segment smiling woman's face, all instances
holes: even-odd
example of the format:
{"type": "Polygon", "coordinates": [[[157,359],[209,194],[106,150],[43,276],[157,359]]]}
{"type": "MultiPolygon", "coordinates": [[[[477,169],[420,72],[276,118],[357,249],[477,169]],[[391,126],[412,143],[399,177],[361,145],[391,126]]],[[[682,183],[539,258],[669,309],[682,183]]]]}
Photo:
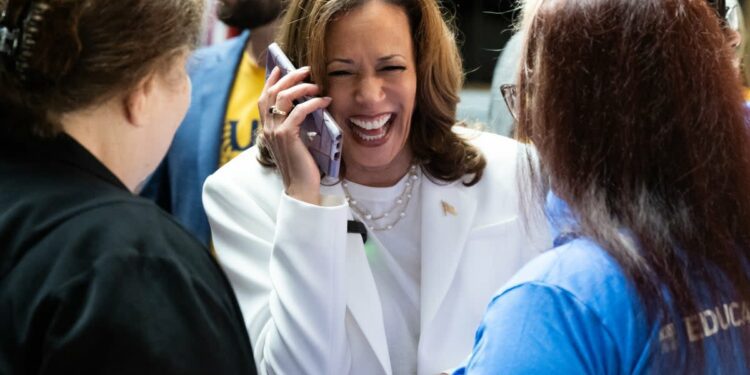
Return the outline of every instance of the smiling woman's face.
{"type": "MultiPolygon", "coordinates": [[[[407,15],[401,7],[373,0],[342,15],[330,24],[326,36],[326,66],[328,95],[334,100],[328,109],[342,129],[344,136],[343,158],[347,166],[347,178],[357,181],[356,175],[377,173],[386,176],[400,176],[406,173],[412,157],[407,143],[415,102],[417,82],[413,43],[407,15]]],[[[373,178],[358,179],[365,181],[373,178]]]]}

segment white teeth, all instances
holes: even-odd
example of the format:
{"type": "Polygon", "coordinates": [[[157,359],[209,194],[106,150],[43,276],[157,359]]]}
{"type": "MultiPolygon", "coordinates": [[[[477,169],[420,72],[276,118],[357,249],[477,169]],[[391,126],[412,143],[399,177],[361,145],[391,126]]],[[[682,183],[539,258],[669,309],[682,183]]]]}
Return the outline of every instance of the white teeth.
{"type": "Polygon", "coordinates": [[[355,131],[353,132],[360,138],[366,141],[375,141],[381,139],[386,136],[386,132],[385,131],[377,135],[368,135],[355,131]]]}
{"type": "Polygon", "coordinates": [[[350,118],[350,121],[355,125],[364,129],[369,130],[373,130],[378,129],[384,126],[391,118],[391,114],[387,114],[379,117],[371,121],[361,120],[353,118],[350,118]]]}

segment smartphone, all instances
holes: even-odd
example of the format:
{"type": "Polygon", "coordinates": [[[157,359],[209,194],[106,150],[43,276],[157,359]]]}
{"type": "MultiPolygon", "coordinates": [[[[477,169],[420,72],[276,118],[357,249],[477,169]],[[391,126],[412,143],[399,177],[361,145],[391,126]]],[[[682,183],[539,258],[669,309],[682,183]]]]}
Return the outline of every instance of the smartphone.
{"type": "MultiPolygon", "coordinates": [[[[320,109],[313,112],[306,117],[301,126],[300,137],[312,155],[321,173],[322,179],[333,182],[338,179],[341,160],[342,136],[340,128],[328,111],[324,109],[320,109]]],[[[274,67],[279,67],[283,76],[296,69],[277,43],[273,43],[268,46],[266,66],[266,79],[274,67]]],[[[313,97],[304,97],[293,104],[297,105],[313,97]]]]}

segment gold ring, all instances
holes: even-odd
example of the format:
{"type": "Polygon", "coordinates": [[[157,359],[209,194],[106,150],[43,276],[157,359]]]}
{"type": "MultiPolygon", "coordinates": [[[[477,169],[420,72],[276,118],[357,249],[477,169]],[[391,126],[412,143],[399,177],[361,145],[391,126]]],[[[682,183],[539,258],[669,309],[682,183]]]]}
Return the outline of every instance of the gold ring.
{"type": "Polygon", "coordinates": [[[269,109],[269,114],[275,115],[286,116],[288,113],[285,111],[278,109],[275,105],[271,105],[269,109]]]}

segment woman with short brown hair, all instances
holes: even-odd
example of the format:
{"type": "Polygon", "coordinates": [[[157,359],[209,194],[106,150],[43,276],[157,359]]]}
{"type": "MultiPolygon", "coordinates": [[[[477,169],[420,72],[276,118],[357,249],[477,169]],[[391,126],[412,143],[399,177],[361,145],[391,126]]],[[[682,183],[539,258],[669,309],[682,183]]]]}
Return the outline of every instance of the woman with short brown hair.
{"type": "Polygon", "coordinates": [[[204,0],[8,0],[0,13],[0,243],[0,372],[7,374],[92,374],[117,373],[202,374],[210,373],[253,374],[255,369],[237,301],[222,271],[204,247],[155,205],[134,195],[165,153],[189,103],[191,84],[184,67],[188,55],[198,40],[204,0]]]}

